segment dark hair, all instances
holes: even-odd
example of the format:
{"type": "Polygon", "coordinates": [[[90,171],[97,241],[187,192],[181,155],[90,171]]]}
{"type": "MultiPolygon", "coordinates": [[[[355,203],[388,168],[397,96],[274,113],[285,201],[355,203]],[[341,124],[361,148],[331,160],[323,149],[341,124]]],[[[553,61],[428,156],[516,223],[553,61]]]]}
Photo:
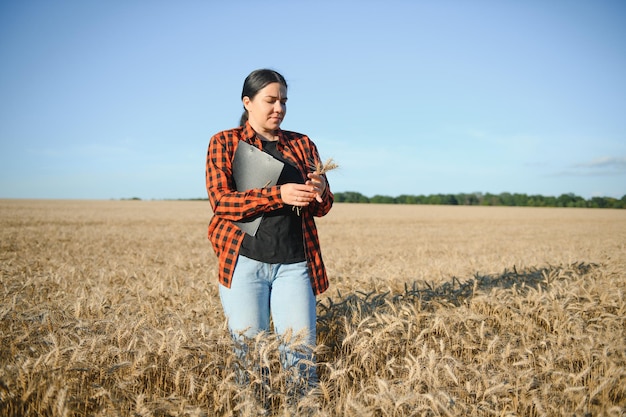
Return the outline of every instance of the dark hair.
{"type": "MultiPolygon", "coordinates": [[[[266,69],[259,69],[250,73],[245,79],[242,91],[241,99],[247,96],[252,100],[260,90],[272,83],[277,82],[287,88],[287,84],[283,76],[274,70],[266,69]]],[[[244,106],[244,111],[240,120],[240,126],[244,126],[248,118],[248,113],[244,106]]]]}

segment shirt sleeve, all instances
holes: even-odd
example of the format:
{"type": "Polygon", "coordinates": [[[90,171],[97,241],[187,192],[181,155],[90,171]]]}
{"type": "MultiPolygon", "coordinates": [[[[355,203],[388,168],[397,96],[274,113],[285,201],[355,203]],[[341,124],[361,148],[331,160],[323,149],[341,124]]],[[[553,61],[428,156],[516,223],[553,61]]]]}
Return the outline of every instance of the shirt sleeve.
{"type": "Polygon", "coordinates": [[[321,217],[325,215],[329,212],[332,207],[334,200],[334,195],[330,190],[330,186],[327,180],[327,185],[321,197],[322,199],[322,204],[315,200],[311,203],[311,207],[313,212],[313,215],[317,217],[321,217]]]}
{"type": "MultiPolygon", "coordinates": [[[[332,207],[334,200],[334,196],[330,189],[330,185],[328,179],[326,175],[323,175],[326,181],[326,187],[321,197],[322,201],[321,203],[316,200],[313,200],[310,205],[310,209],[312,213],[315,217],[321,217],[325,215],[329,212],[332,207]]],[[[309,139],[308,144],[313,161],[312,162],[314,166],[321,161],[316,145],[311,141],[309,139]]]]}
{"type": "Polygon", "coordinates": [[[212,137],[209,143],[206,166],[206,184],[209,200],[215,215],[231,221],[238,221],[248,217],[280,208],[284,206],[280,193],[280,186],[274,186],[248,190],[244,192],[236,191],[232,175],[232,161],[238,139],[232,137],[232,132],[227,133],[221,132],[212,137]]]}

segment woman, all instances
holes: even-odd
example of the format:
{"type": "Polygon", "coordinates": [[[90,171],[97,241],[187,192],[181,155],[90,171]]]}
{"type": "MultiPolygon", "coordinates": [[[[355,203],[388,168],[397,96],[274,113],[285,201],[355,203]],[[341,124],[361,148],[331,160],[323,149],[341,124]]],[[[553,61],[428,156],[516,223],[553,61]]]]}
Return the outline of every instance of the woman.
{"type": "Polygon", "coordinates": [[[208,235],[219,260],[220,297],[230,331],[236,339],[253,337],[260,332],[269,330],[271,316],[276,334],[282,335],[289,331],[304,335],[304,349],[290,350],[283,346],[281,360],[284,367],[297,366],[301,375],[313,386],[317,381],[316,369],[311,366],[313,348],[316,343],[316,296],[326,290],[329,284],[322,259],[314,216],[324,216],[331,209],[334,197],[329,188],[325,175],[316,173],[314,167],[321,161],[317,149],[313,142],[305,135],[279,129],[286,113],[287,84],[283,76],[273,70],[261,69],[252,72],[245,80],[241,97],[244,109],[239,127],[217,133],[210,139],[206,165],[206,183],[208,195],[214,214],[210,222],[208,235]],[[241,140],[271,155],[284,164],[276,185],[246,190],[238,190],[233,177],[233,158],[241,140]],[[253,235],[244,232],[234,223],[262,215],[258,231],[253,235]]]}

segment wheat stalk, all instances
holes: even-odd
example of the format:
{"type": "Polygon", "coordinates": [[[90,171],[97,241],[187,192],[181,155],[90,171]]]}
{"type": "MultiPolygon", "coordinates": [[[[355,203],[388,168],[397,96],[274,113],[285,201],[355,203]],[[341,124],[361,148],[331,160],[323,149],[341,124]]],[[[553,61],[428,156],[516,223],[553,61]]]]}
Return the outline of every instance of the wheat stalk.
{"type": "Polygon", "coordinates": [[[313,169],[316,174],[323,175],[330,171],[337,169],[340,166],[331,158],[330,158],[325,161],[327,162],[322,163],[321,160],[316,163],[314,161],[311,165],[313,169]]]}

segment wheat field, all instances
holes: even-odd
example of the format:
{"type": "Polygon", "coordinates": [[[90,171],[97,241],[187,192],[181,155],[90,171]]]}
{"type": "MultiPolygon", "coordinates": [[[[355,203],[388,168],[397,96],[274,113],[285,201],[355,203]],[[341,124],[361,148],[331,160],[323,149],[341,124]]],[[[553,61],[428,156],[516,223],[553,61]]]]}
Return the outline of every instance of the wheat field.
{"type": "Polygon", "coordinates": [[[317,221],[332,289],[318,297],[318,365],[320,387],[302,398],[289,392],[288,372],[280,368],[276,352],[279,341],[270,334],[251,341],[259,360],[271,370],[268,380],[250,370],[250,384],[238,385],[233,368],[236,360],[219,302],[216,259],[205,236],[211,211],[207,201],[88,201],[0,200],[0,415],[13,416],[622,416],[626,415],[626,210],[336,204],[329,215],[317,221]]]}

